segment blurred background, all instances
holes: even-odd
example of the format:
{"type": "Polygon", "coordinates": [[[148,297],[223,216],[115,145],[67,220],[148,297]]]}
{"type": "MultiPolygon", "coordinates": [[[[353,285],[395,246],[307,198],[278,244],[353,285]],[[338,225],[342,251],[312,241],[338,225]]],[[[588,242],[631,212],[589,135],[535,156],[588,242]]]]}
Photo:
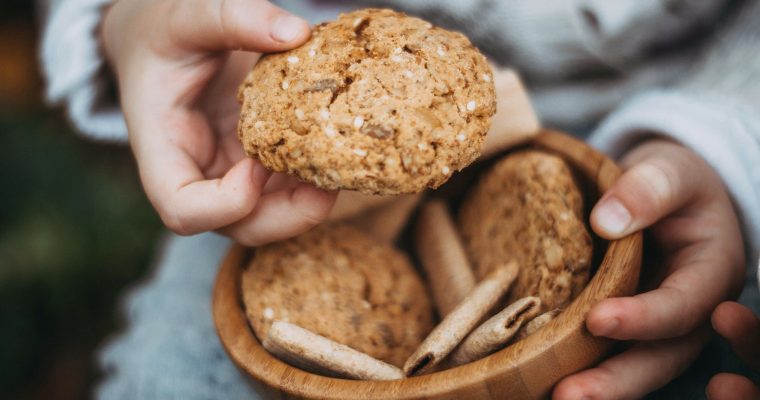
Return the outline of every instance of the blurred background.
{"type": "Polygon", "coordinates": [[[91,142],[71,130],[61,109],[44,104],[37,55],[38,30],[33,0],[1,0],[0,5],[0,322],[0,399],[87,399],[98,374],[92,353],[120,327],[117,299],[121,293],[143,275],[148,267],[161,230],[160,222],[142,193],[132,156],[126,146],[91,142]]]}

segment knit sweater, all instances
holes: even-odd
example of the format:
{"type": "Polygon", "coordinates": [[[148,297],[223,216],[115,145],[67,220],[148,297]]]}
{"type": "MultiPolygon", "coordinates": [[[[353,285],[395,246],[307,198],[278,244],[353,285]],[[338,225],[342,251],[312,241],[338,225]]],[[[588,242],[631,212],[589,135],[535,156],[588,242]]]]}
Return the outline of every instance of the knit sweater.
{"type": "MultiPolygon", "coordinates": [[[[681,143],[703,157],[722,178],[730,194],[742,225],[750,265],[747,270],[750,286],[743,296],[757,293],[760,234],[760,59],[755,48],[760,41],[760,2],[731,0],[618,0],[474,1],[462,0],[379,0],[353,3],[350,7],[370,4],[394,7],[464,32],[497,63],[516,68],[526,78],[535,107],[545,125],[576,132],[591,131],[589,143],[617,158],[652,131],[681,143]]],[[[157,272],[130,295],[126,301],[127,331],[105,347],[99,360],[110,375],[98,392],[103,398],[248,398],[258,393],[247,385],[225,357],[215,336],[208,306],[215,269],[228,241],[211,233],[189,238],[169,237],[166,249],[157,264],[157,272]],[[159,374],[167,377],[161,383],[155,379],[159,374]]],[[[116,99],[111,96],[111,83],[95,33],[100,21],[102,7],[111,0],[49,0],[41,52],[49,103],[64,105],[73,125],[90,138],[124,143],[128,133],[116,99]]],[[[312,0],[280,0],[279,4],[317,23],[350,6],[312,0]]]]}

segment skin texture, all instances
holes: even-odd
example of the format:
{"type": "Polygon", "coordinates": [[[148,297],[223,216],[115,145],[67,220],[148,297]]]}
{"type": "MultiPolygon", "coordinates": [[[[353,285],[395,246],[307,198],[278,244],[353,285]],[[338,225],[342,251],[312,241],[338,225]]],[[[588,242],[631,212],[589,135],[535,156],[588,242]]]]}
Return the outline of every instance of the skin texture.
{"type": "Polygon", "coordinates": [[[738,220],[718,175],[697,155],[680,145],[663,140],[652,139],[641,144],[626,155],[621,162],[626,172],[593,208],[591,216],[591,224],[596,233],[607,239],[619,238],[637,230],[648,228],[656,245],[663,253],[654,259],[652,265],[644,265],[642,279],[655,281],[653,289],[631,297],[606,299],[593,307],[588,314],[586,326],[593,335],[638,342],[630,348],[590,369],[565,378],[554,388],[553,399],[637,399],[667,383],[684,370],[696,357],[711,335],[707,323],[711,313],[720,302],[738,294],[743,280],[744,252],[738,220]]]}
{"type": "MultiPolygon", "coordinates": [[[[756,371],[760,371],[760,320],[749,308],[734,302],[724,302],[719,305],[712,314],[711,322],[714,330],[728,341],[736,354],[749,366],[756,371]]],[[[760,398],[760,389],[751,381],[745,377],[728,373],[721,373],[712,378],[706,390],[708,398],[712,400],[746,400],[760,398]]]]}
{"type": "Polygon", "coordinates": [[[101,33],[106,54],[118,82],[121,103],[129,131],[129,139],[146,193],[167,227],[179,234],[192,234],[215,229],[244,244],[256,245],[293,236],[310,228],[325,219],[335,199],[335,194],[267,172],[258,162],[244,156],[235,130],[240,108],[236,100],[237,86],[263,52],[281,51],[296,47],[308,39],[311,30],[306,22],[262,0],[134,0],[116,2],[105,14],[101,33]]]}

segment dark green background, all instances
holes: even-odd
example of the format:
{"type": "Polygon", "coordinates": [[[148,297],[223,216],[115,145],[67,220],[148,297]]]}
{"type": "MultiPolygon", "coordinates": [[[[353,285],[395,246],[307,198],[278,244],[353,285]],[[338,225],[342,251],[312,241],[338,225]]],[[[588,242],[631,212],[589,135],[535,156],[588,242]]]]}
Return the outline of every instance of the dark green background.
{"type": "Polygon", "coordinates": [[[74,133],[60,109],[45,106],[41,100],[41,85],[34,47],[22,54],[8,50],[7,40],[35,43],[37,32],[32,1],[3,0],[0,5],[0,26],[3,30],[5,47],[0,46],[0,68],[23,67],[34,79],[21,76],[11,83],[23,89],[21,94],[12,92],[0,81],[0,322],[0,398],[76,399],[89,397],[97,372],[92,352],[121,325],[116,301],[129,284],[144,275],[161,236],[160,222],[143,195],[131,154],[126,146],[92,142],[74,133]]]}

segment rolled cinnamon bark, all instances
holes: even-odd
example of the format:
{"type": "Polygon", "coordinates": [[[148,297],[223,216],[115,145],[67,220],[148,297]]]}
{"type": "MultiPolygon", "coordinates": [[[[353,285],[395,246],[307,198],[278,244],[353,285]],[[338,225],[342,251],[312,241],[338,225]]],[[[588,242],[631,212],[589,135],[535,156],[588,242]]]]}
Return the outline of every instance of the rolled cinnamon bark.
{"type": "Polygon", "coordinates": [[[496,91],[497,105],[497,111],[492,119],[491,126],[483,146],[481,158],[485,158],[507,149],[528,141],[540,131],[541,125],[528,97],[527,93],[519,77],[513,70],[509,69],[494,67],[494,83],[496,91]]]}
{"type": "Polygon", "coordinates": [[[466,296],[475,287],[475,277],[458,233],[444,202],[440,200],[432,200],[423,205],[415,231],[415,245],[418,257],[426,273],[439,314],[442,318],[449,314],[466,296]]]}
{"type": "Polygon", "coordinates": [[[335,221],[347,219],[361,214],[364,212],[389,203],[393,201],[398,196],[367,195],[355,191],[343,190],[339,192],[334,206],[326,219],[330,221],[335,221]]]}
{"type": "Polygon", "coordinates": [[[461,344],[452,352],[450,362],[452,367],[468,363],[484,357],[503,347],[513,338],[524,324],[539,313],[541,302],[538,297],[525,297],[513,303],[471,332],[461,344]]]}
{"type": "Polygon", "coordinates": [[[409,217],[423,196],[419,194],[402,195],[397,196],[388,203],[370,209],[361,214],[350,219],[351,223],[360,229],[369,233],[377,238],[387,242],[392,242],[396,240],[408,221],[409,217]]]}
{"type": "Polygon", "coordinates": [[[405,378],[403,372],[398,368],[375,358],[293,324],[282,321],[275,321],[272,325],[267,336],[262,343],[263,347],[279,358],[297,367],[314,372],[337,377],[367,380],[393,380],[405,378]]]}
{"type": "Polygon", "coordinates": [[[403,371],[408,376],[418,375],[429,370],[442,361],[486,315],[506,293],[518,274],[518,265],[514,262],[510,262],[504,266],[496,268],[483,278],[459,305],[446,316],[431,332],[416,351],[404,364],[403,371]]]}
{"type": "Polygon", "coordinates": [[[518,333],[516,337],[517,341],[521,340],[530,335],[534,333],[553,319],[561,312],[561,309],[553,309],[542,314],[534,318],[526,323],[518,333]]]}

